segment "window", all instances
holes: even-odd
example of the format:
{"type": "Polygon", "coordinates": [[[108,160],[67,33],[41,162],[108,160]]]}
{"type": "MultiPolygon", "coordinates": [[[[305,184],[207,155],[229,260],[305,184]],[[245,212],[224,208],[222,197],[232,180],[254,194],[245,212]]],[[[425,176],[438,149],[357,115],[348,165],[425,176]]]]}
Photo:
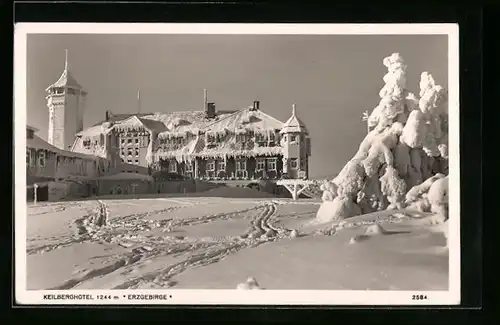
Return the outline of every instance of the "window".
{"type": "Polygon", "coordinates": [[[215,142],[215,137],[213,135],[207,134],[206,137],[206,141],[207,143],[211,143],[215,142]]]}
{"type": "Polygon", "coordinates": [[[290,167],[296,169],[298,166],[298,162],[296,158],[292,158],[294,159],[290,159],[290,167]]]}
{"type": "Polygon", "coordinates": [[[295,138],[297,138],[296,135],[291,135],[290,138],[291,136],[290,141],[292,142],[296,142],[297,139],[295,138]]]}
{"type": "Polygon", "coordinates": [[[264,134],[256,134],[256,142],[266,142],[266,138],[264,134]]]}
{"type": "Polygon", "coordinates": [[[206,169],[208,171],[214,171],[215,169],[215,162],[212,160],[211,160],[207,162],[206,169]]]}
{"type": "Polygon", "coordinates": [[[132,144],[132,139],[128,139],[127,143],[130,144],[132,144]]]}
{"type": "Polygon", "coordinates": [[[257,168],[255,168],[259,171],[264,170],[265,168],[265,160],[261,158],[262,159],[257,159],[257,168]]]}
{"type": "Polygon", "coordinates": [[[122,138],[121,140],[121,144],[125,144],[125,139],[122,138]]]}
{"type": "Polygon", "coordinates": [[[139,143],[139,139],[137,137],[135,140],[136,145],[137,144],[139,143]]]}
{"type": "Polygon", "coordinates": [[[132,164],[132,160],[128,159],[130,160],[127,160],[128,165],[129,164],[132,164]]]}
{"type": "Polygon", "coordinates": [[[244,134],[237,134],[236,137],[236,141],[237,143],[241,143],[246,142],[246,135],[244,134]]]}
{"type": "Polygon", "coordinates": [[[104,145],[104,135],[102,134],[100,134],[100,145],[104,145]]]}
{"type": "Polygon", "coordinates": [[[125,156],[125,150],[121,150],[121,156],[125,156]]]}
{"type": "Polygon", "coordinates": [[[187,172],[191,172],[193,169],[192,163],[185,163],[185,171],[187,172]]]}
{"type": "Polygon", "coordinates": [[[132,149],[128,149],[128,155],[131,156],[132,156],[133,152],[133,150],[132,149]]]}
{"type": "Polygon", "coordinates": [[[135,161],[135,164],[139,164],[139,160],[137,158],[135,161]]]}
{"type": "Polygon", "coordinates": [[[270,133],[269,136],[269,141],[271,142],[275,142],[275,134],[274,133],[270,133]]]}
{"type": "Polygon", "coordinates": [[[135,156],[138,157],[139,155],[139,149],[135,149],[135,156]]]}
{"type": "Polygon", "coordinates": [[[219,161],[218,164],[218,168],[216,168],[220,171],[224,171],[226,169],[226,165],[224,161],[219,161]]]}
{"type": "Polygon", "coordinates": [[[45,167],[46,161],[46,156],[44,151],[40,151],[38,156],[39,166],[41,167],[45,167]]]}
{"type": "Polygon", "coordinates": [[[174,173],[178,172],[177,171],[177,163],[174,161],[170,161],[169,164],[168,168],[169,172],[174,173]]]}
{"type": "Polygon", "coordinates": [[[306,159],[303,159],[303,157],[300,161],[300,166],[303,170],[304,169],[306,168],[306,159]]]}
{"type": "Polygon", "coordinates": [[[27,166],[31,165],[31,149],[27,148],[26,151],[26,164],[27,166]]]}
{"type": "Polygon", "coordinates": [[[268,169],[268,170],[272,171],[276,171],[277,167],[276,158],[269,158],[268,161],[268,165],[267,163],[268,169]]]}
{"type": "Polygon", "coordinates": [[[236,163],[236,170],[238,171],[242,171],[246,170],[246,160],[237,160],[236,163]]]}

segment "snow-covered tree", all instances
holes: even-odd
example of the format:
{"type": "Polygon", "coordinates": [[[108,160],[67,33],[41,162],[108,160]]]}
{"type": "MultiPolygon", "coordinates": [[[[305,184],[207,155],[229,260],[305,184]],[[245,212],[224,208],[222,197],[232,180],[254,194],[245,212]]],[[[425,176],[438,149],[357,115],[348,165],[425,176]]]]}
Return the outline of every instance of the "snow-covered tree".
{"type": "Polygon", "coordinates": [[[364,118],[368,125],[368,133],[354,156],[330,183],[321,187],[325,192],[323,205],[316,216],[322,221],[334,220],[385,209],[399,209],[419,201],[420,197],[408,198],[408,191],[420,192],[414,188],[427,179],[432,178],[434,183],[433,175],[443,175],[442,179],[437,183],[434,191],[428,190],[433,202],[423,203],[421,208],[437,213],[447,212],[447,176],[447,145],[448,141],[447,94],[443,87],[436,85],[432,76],[426,72],[421,73],[420,88],[420,99],[406,89],[406,64],[398,52],[382,60],[388,71],[383,79],[386,85],[379,91],[380,101],[369,116],[365,114],[364,118]],[[331,196],[333,190],[337,191],[331,196]]]}

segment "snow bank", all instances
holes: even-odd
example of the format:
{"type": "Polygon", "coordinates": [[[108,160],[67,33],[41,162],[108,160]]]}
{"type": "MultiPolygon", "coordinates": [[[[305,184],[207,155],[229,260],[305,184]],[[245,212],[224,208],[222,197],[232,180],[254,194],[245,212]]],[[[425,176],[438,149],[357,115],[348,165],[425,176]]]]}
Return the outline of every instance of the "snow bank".
{"type": "Polygon", "coordinates": [[[272,194],[245,187],[218,187],[201,193],[202,195],[210,197],[219,197],[240,198],[267,198],[274,197],[272,194]]]}
{"type": "Polygon", "coordinates": [[[419,98],[406,89],[406,65],[400,54],[394,53],[382,61],[388,72],[383,78],[385,84],[379,93],[380,101],[367,118],[368,133],[360,145],[355,155],[332,181],[330,185],[323,185],[323,203],[317,214],[317,219],[322,221],[335,220],[385,209],[400,209],[409,205],[423,211],[431,211],[441,214],[447,213],[447,181],[440,181],[431,193],[430,186],[439,178],[445,177],[447,172],[448,146],[447,94],[444,88],[436,84],[431,74],[425,72],[421,73],[419,98]],[[429,196],[420,194],[429,191],[432,196],[432,203],[429,196]],[[426,179],[433,179],[428,181],[421,183],[426,179]]]}
{"type": "Polygon", "coordinates": [[[242,290],[261,290],[261,289],[257,281],[254,277],[250,277],[244,282],[240,283],[237,285],[237,289],[242,290]]]}

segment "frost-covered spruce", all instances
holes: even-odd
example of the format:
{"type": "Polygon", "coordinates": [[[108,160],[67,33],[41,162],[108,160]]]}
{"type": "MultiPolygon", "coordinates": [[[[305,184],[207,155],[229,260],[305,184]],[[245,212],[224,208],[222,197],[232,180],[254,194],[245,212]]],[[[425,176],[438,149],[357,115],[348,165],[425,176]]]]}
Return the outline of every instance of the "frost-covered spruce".
{"type": "Polygon", "coordinates": [[[419,98],[406,89],[406,65],[402,57],[396,52],[390,56],[383,59],[383,63],[388,70],[383,79],[386,85],[379,91],[380,102],[366,119],[368,124],[368,133],[354,156],[344,167],[335,179],[331,181],[332,185],[323,186],[323,202],[317,214],[317,219],[321,221],[337,220],[363,213],[368,213],[384,209],[400,209],[409,204],[419,205],[421,209],[443,212],[446,205],[429,202],[427,198],[408,200],[407,191],[421,184],[424,180],[437,174],[447,174],[448,144],[448,127],[447,94],[443,87],[436,85],[432,76],[427,72],[421,73],[419,98]],[[331,190],[337,188],[336,194],[332,195],[331,190]]]}

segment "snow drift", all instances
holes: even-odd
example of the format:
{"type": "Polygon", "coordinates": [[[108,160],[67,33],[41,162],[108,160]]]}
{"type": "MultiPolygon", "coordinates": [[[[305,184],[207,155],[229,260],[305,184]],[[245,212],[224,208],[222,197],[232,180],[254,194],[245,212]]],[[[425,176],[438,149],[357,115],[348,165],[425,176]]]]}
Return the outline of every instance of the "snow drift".
{"type": "Polygon", "coordinates": [[[448,125],[447,94],[443,87],[436,85],[432,75],[427,72],[421,73],[419,99],[406,89],[406,66],[402,57],[397,52],[383,59],[383,63],[389,71],[383,78],[385,85],[379,92],[380,102],[367,117],[368,133],[354,156],[333,180],[326,182],[321,186],[323,203],[317,214],[317,219],[323,222],[342,219],[360,214],[364,214],[386,209],[390,210],[411,207],[424,212],[430,212],[442,215],[446,220],[448,205],[447,192],[448,148],[448,125]]]}

